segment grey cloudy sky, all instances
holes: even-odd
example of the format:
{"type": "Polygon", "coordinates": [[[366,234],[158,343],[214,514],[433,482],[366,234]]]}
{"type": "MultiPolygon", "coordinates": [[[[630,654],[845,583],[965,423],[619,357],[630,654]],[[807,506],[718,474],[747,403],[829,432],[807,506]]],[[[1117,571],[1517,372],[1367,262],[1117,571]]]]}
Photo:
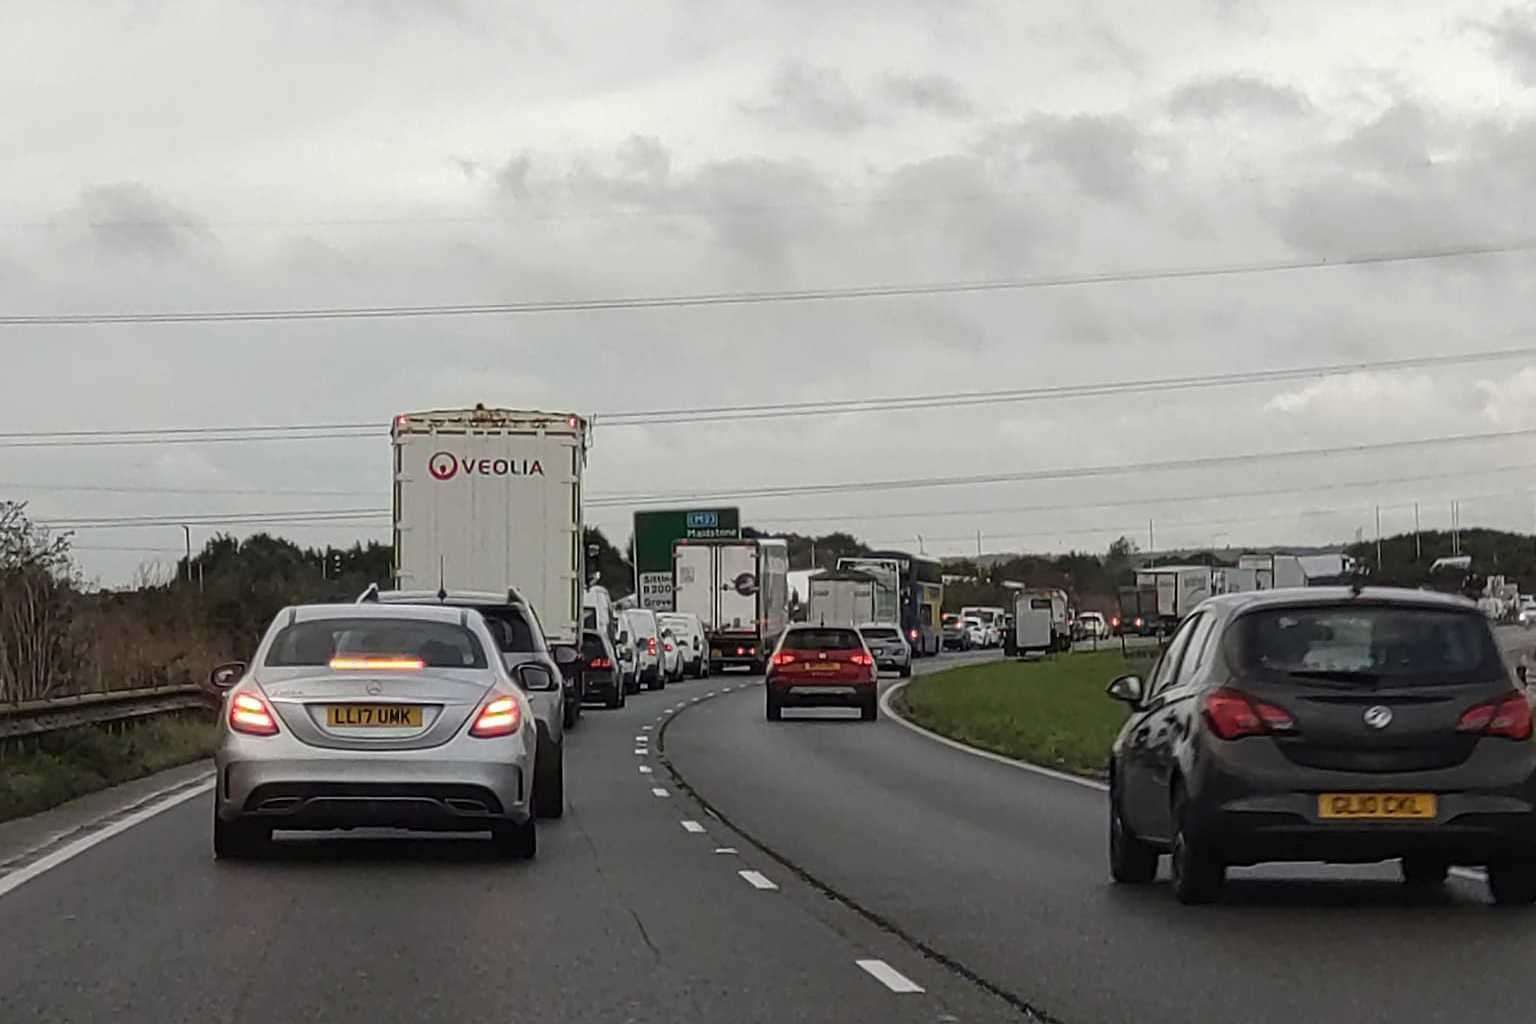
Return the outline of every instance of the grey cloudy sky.
{"type": "MultiPolygon", "coordinates": [[[[457,0],[315,0],[284,3],[0,1],[0,314],[491,302],[1020,278],[1349,256],[1530,240],[1536,212],[1536,8],[1496,1],[1429,4],[1175,0],[1151,18],[1115,3],[978,0],[656,0],[642,4],[457,0]]],[[[1039,386],[1481,351],[1530,345],[1530,254],[1394,265],[850,302],[381,321],[0,328],[0,431],[376,420],[378,437],[279,443],[0,450],[0,493],[29,499],[37,516],[176,514],[387,505],[387,422],[397,411],[478,402],[594,412],[1039,386]],[[218,494],[231,489],[337,491],[338,495],[218,494]]],[[[1536,428],[1536,359],[1164,394],[702,426],[598,427],[588,492],[688,491],[1105,465],[1536,428]]],[[[742,501],[748,521],[952,552],[1005,549],[1098,548],[1155,520],[1158,545],[1335,541],[1372,533],[1377,502],[1388,532],[1411,526],[1414,500],[1433,526],[1461,499],[1463,522],[1532,528],[1531,437],[1467,445],[1059,481],[742,501]]],[[[86,572],[112,583],[181,541],[179,529],[92,531],[79,537],[86,572]]],[[[282,528],[311,544],[385,535],[381,527],[282,528]]],[[[622,540],[628,513],[608,506],[589,516],[622,540]]]]}

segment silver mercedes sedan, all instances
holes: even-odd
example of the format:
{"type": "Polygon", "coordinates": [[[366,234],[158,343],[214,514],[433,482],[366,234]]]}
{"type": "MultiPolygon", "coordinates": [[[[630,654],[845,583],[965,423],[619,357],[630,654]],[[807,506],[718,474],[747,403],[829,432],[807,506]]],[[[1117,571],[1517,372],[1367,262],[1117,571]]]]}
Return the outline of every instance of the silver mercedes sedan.
{"type": "Polygon", "coordinates": [[[489,832],[500,854],[520,860],[535,857],[537,841],[532,801],[537,742],[534,712],[524,691],[556,686],[547,667],[532,663],[509,670],[497,654],[496,642],[479,613],[470,609],[403,605],[313,605],[284,609],[271,624],[251,663],[222,664],[212,672],[212,684],[223,692],[212,847],[217,858],[252,857],[266,850],[275,830],[325,830],[372,827],[461,832],[489,832]]]}

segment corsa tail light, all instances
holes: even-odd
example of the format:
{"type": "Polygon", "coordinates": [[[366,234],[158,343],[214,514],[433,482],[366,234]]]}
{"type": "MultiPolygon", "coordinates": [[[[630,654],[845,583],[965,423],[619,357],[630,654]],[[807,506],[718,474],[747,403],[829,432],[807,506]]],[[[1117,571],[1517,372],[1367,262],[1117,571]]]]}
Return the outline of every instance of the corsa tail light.
{"type": "Polygon", "coordinates": [[[265,700],[250,691],[242,691],[234,695],[231,700],[228,720],[230,728],[241,733],[258,736],[275,736],[279,731],[275,718],[265,700]]]}
{"type": "Polygon", "coordinates": [[[1203,713],[1213,732],[1222,740],[1232,740],[1255,735],[1292,733],[1296,731],[1294,719],[1285,709],[1255,699],[1234,689],[1224,687],[1208,693],[1203,704],[1203,713]]]}
{"type": "Polygon", "coordinates": [[[1524,741],[1531,738],[1533,730],[1531,707],[1525,697],[1517,692],[1511,692],[1503,697],[1472,707],[1462,714],[1457,726],[1457,731],[1524,741]]]}
{"type": "Polygon", "coordinates": [[[480,738],[495,738],[513,734],[520,728],[522,721],[521,710],[516,698],[508,695],[501,695],[492,700],[482,708],[470,730],[470,735],[480,738]]]}

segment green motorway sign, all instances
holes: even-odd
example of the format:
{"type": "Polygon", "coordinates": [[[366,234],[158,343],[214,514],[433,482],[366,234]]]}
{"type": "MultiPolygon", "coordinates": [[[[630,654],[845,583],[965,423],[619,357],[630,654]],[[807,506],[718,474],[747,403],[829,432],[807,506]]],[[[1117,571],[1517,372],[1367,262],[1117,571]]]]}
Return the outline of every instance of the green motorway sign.
{"type": "Polygon", "coordinates": [[[675,541],[683,539],[729,539],[741,536],[739,509],[732,508],[682,509],[636,512],[634,516],[634,562],[636,577],[636,590],[641,606],[658,610],[670,610],[672,606],[672,552],[675,541]]]}

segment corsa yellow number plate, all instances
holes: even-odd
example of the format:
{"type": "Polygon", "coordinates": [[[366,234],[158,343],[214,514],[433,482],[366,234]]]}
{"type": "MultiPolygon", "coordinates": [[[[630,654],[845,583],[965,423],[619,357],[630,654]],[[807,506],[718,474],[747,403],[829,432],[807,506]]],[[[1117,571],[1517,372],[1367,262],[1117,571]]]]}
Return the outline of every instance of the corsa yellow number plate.
{"type": "Polygon", "coordinates": [[[420,728],[423,723],[423,710],[420,706],[343,704],[327,706],[327,726],[340,728],[420,728]]]}
{"type": "Polygon", "coordinates": [[[1351,793],[1335,794],[1325,793],[1318,796],[1318,813],[1320,818],[1335,820],[1418,820],[1435,819],[1437,812],[1437,800],[1435,794],[1421,793],[1351,793]]]}

